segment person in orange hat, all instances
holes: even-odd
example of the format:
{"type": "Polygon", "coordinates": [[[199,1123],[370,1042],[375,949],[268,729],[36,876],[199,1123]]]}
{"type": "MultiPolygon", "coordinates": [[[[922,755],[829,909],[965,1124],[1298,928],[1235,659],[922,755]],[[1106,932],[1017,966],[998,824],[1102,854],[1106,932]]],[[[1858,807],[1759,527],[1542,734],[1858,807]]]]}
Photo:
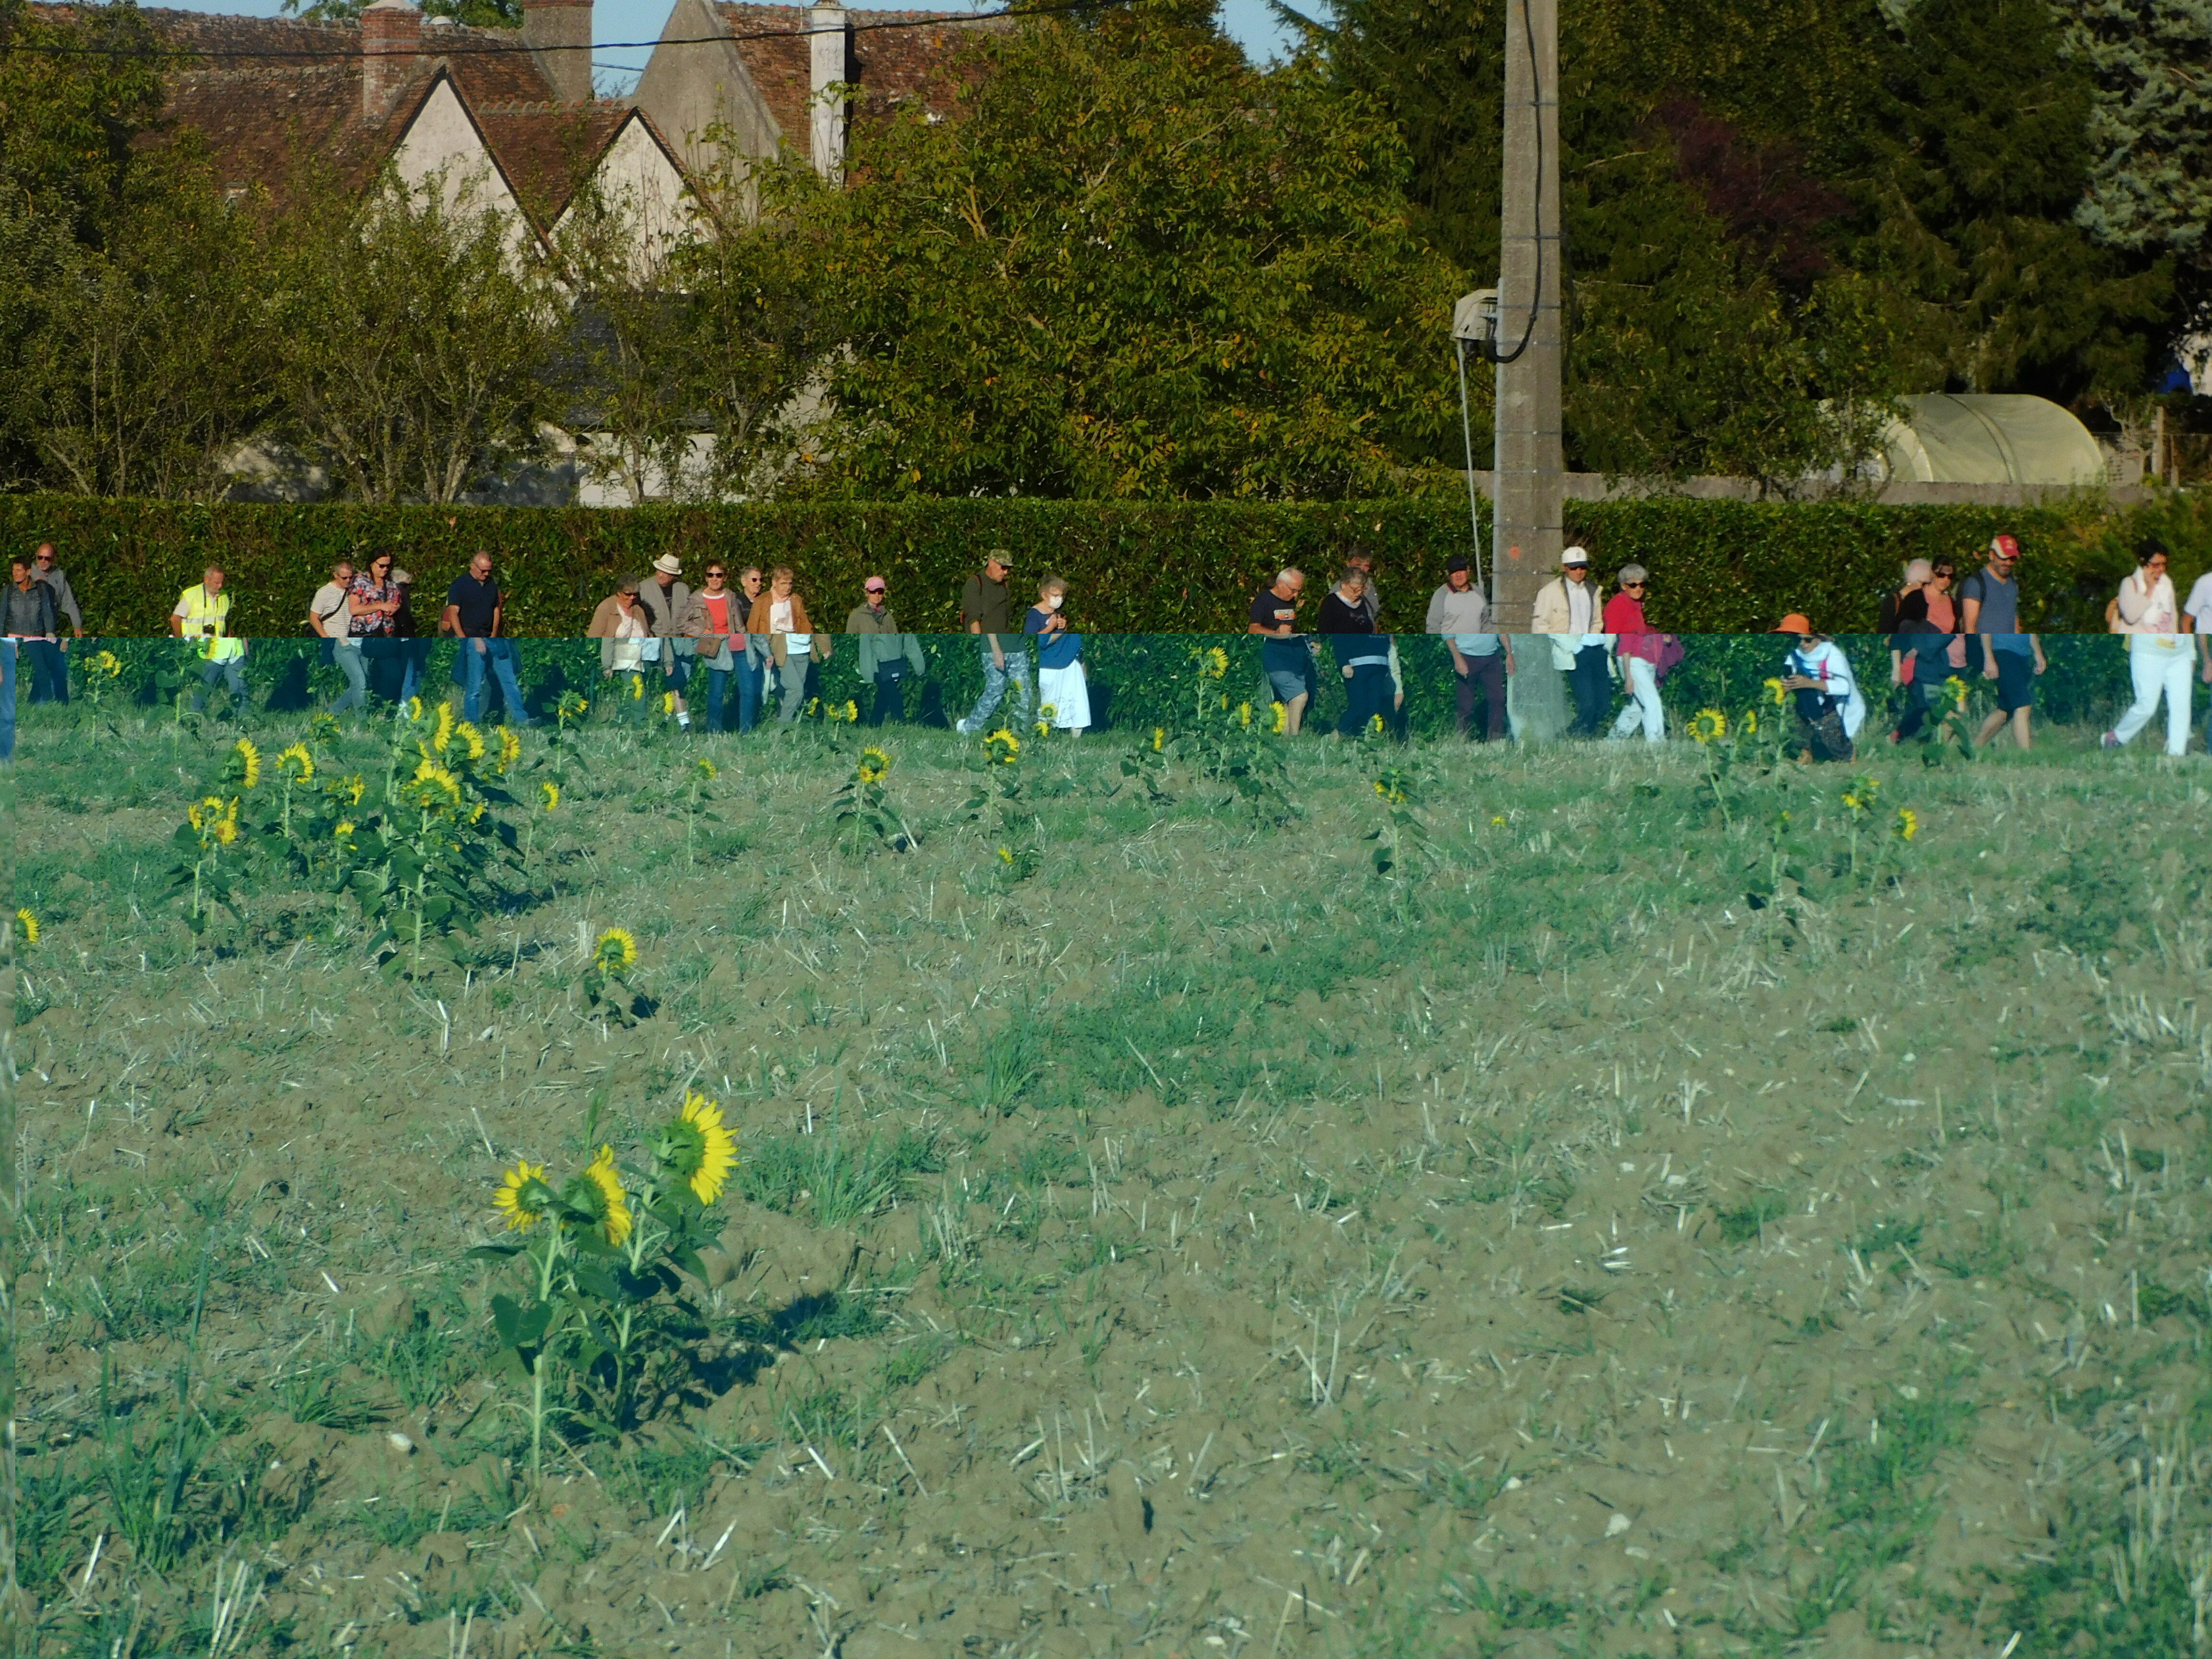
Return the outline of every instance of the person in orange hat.
{"type": "Polygon", "coordinates": [[[1829,636],[1816,632],[1806,615],[1795,612],[1783,617],[1774,632],[1797,636],[1798,643],[1784,661],[1781,684],[1793,696],[1802,734],[1806,741],[1805,759],[1848,762],[1855,757],[1855,741],[1866,717],[1867,708],[1848,657],[1829,636]]]}

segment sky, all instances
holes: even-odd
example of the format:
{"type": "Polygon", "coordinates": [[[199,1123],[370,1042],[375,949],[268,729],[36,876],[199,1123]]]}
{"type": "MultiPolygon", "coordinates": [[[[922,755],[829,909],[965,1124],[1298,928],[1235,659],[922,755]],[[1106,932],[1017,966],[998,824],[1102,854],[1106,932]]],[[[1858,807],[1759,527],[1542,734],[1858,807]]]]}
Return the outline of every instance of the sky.
{"type": "MultiPolygon", "coordinates": [[[[650,41],[658,37],[671,9],[670,0],[594,0],[594,37],[598,42],[650,41]]],[[[1285,52],[1289,36],[1275,21],[1266,0],[1221,0],[1224,26],[1257,62],[1285,52]]],[[[595,82],[602,94],[618,94],[629,90],[649,54],[649,47],[619,49],[609,45],[594,54],[595,82]]],[[[161,3],[189,10],[249,15],[280,15],[280,0],[158,0],[161,3]]],[[[961,0],[945,0],[945,9],[959,10],[961,0]]]]}

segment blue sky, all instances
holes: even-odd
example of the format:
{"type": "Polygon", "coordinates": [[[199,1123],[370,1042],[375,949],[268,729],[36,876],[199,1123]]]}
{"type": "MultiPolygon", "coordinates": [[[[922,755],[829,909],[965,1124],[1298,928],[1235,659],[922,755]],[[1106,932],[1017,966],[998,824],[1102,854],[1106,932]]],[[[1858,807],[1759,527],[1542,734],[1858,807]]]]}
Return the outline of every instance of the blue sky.
{"type": "MultiPolygon", "coordinates": [[[[658,36],[671,9],[670,0],[595,0],[594,32],[598,42],[649,41],[658,36]]],[[[1287,37],[1276,23],[1265,0],[1221,0],[1224,27],[1256,59],[1264,60],[1283,52],[1287,37]]],[[[593,57],[598,80],[602,92],[622,92],[633,83],[648,53],[646,49],[617,50],[611,48],[593,57]]],[[[191,10],[252,15],[280,15],[279,0],[161,0],[165,3],[191,10]]],[[[946,9],[958,9],[959,0],[946,0],[946,9]]]]}

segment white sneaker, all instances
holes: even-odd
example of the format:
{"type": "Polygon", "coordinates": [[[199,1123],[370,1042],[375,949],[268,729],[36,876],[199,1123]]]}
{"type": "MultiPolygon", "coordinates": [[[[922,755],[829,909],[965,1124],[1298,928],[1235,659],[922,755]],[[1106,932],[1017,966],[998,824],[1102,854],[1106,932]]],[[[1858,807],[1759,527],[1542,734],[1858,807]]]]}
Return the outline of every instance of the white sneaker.
{"type": "Polygon", "coordinates": [[[974,729],[967,719],[963,718],[956,722],[954,729],[960,735],[972,735],[974,729]]]}

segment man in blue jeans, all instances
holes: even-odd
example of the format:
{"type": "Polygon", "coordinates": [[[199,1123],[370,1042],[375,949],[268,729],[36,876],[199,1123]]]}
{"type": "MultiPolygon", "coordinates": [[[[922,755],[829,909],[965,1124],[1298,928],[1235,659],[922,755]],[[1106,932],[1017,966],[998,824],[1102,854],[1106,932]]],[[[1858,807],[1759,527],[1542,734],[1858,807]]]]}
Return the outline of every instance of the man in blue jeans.
{"type": "Polygon", "coordinates": [[[1012,604],[1006,583],[1011,564],[1005,549],[993,549],[988,556],[982,572],[968,579],[961,599],[961,623],[966,633],[977,636],[984,681],[982,693],[969,715],[957,723],[955,730],[965,735],[981,732],[999,705],[1010,679],[1016,690],[1012,705],[1012,726],[1026,725],[1034,705],[1026,641],[1012,624],[1012,604]]]}
{"type": "Polygon", "coordinates": [[[440,632],[459,637],[464,696],[464,718],[473,724],[480,719],[486,668],[495,675],[506,705],[506,722],[520,727],[534,724],[526,715],[517,676],[517,656],[512,641],[499,637],[502,605],[501,590],[493,577],[491,556],[481,551],[472,557],[467,572],[449,586],[440,632]]]}

